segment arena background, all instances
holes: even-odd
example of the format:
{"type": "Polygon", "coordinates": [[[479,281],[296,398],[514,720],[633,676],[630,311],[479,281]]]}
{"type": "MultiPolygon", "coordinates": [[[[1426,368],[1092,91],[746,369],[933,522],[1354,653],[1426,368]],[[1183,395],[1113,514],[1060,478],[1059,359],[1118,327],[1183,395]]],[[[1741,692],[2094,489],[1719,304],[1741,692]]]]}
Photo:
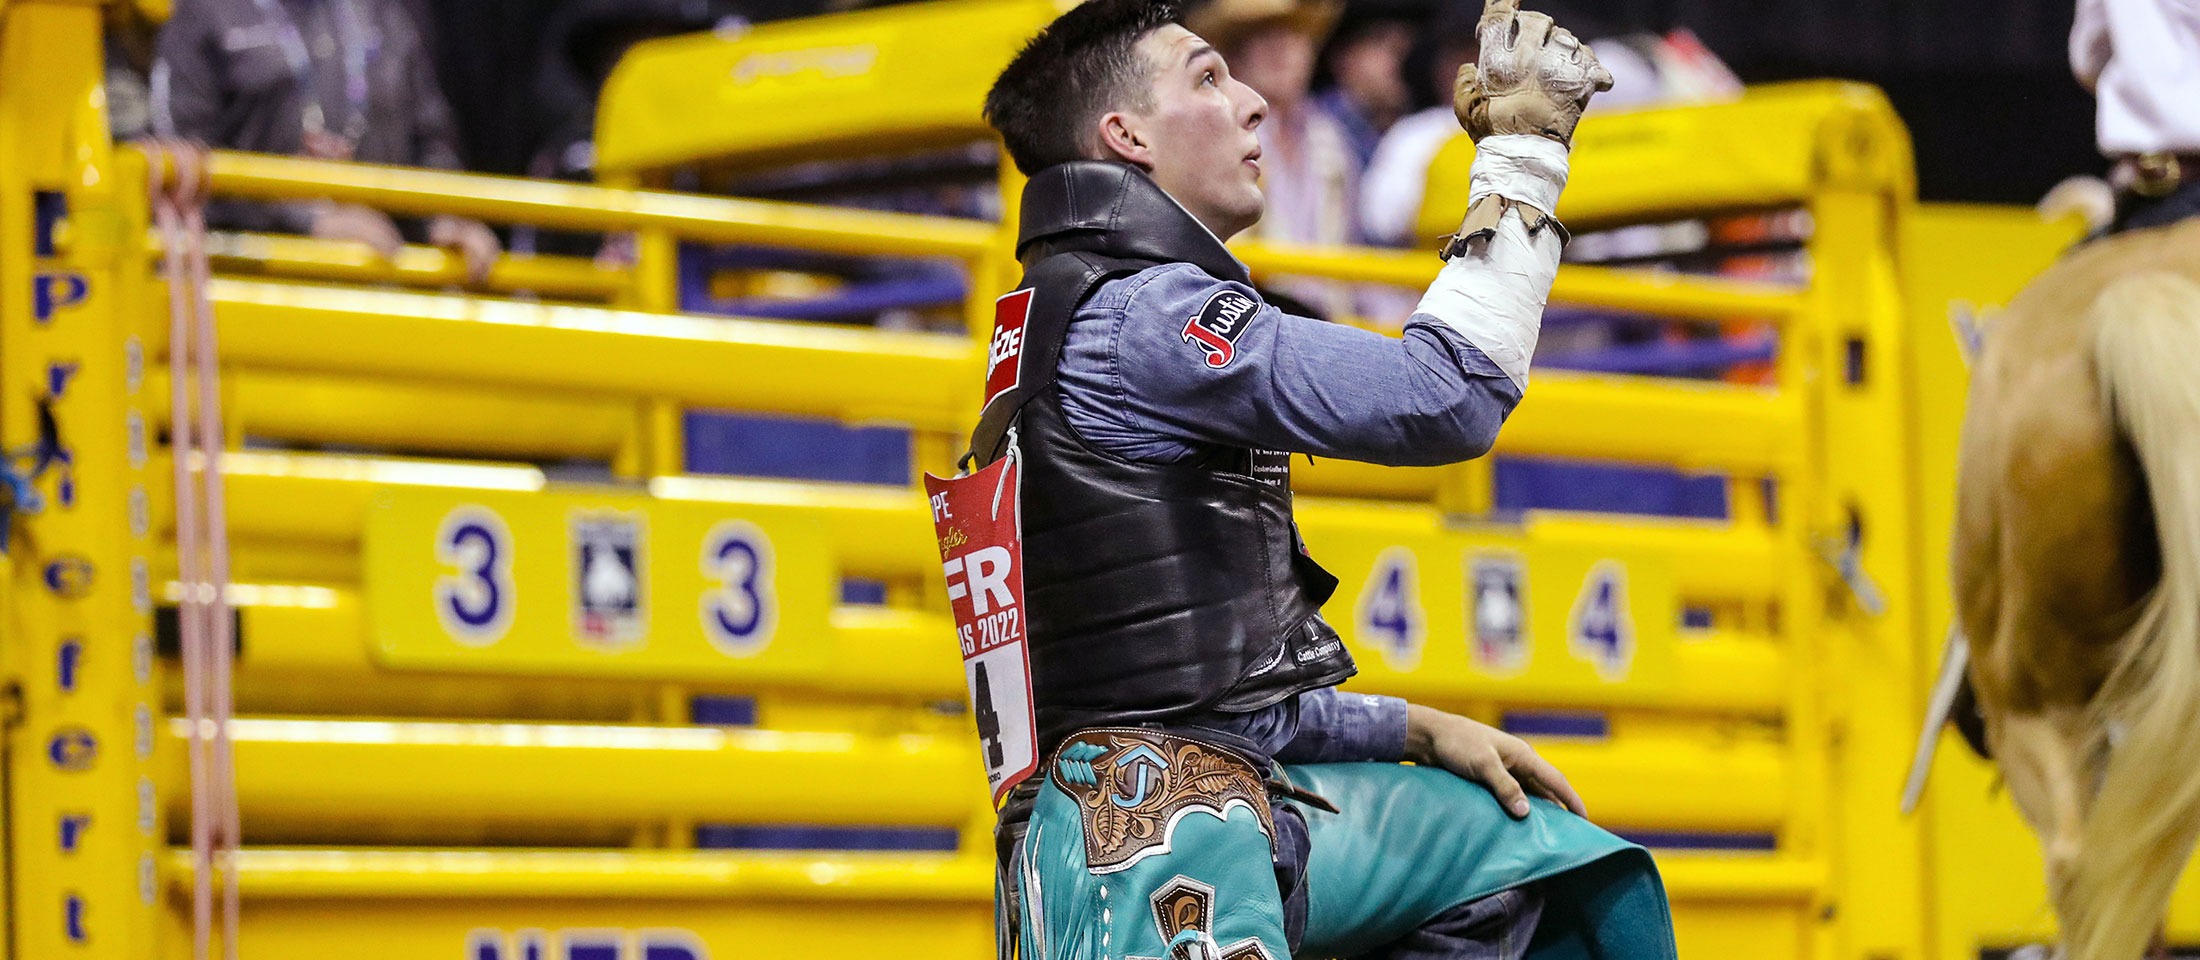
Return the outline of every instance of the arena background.
{"type": "MultiPolygon", "coordinates": [[[[951,470],[974,416],[994,300],[1016,277],[1001,211],[1022,182],[998,165],[976,105],[998,67],[1056,8],[1046,0],[946,0],[854,11],[661,3],[420,2],[412,9],[454,113],[465,172],[218,150],[203,167],[146,117],[159,24],[196,3],[0,0],[0,377],[10,523],[3,562],[9,957],[254,956],[660,960],[851,953],[972,958],[993,950],[990,811],[919,477],[951,470]],[[226,218],[237,206],[324,200],[388,211],[407,243],[394,254],[226,218]],[[488,222],[504,252],[480,279],[433,238],[437,217],[488,222]]],[[[1352,688],[1408,696],[1521,732],[1574,779],[1602,823],[1653,848],[1672,894],[1683,956],[1936,960],[2000,955],[2052,936],[2037,852],[1983,765],[1945,736],[1920,810],[1897,809],[1948,618],[1945,555],[1969,319],[2002,303],[2082,232],[2028,206],[2062,177],[2095,172],[2089,102],[2063,63],[2069,7],[2053,3],[1572,3],[1616,33],[1685,31],[1749,85],[1586,119],[1561,214],[1580,237],[1554,292],[1534,388],[1488,459],[1441,469],[1313,463],[1295,476],[1307,539],[1346,584],[1327,609],[1364,667],[1352,688]]],[[[1263,283],[1380,331],[1438,267],[1428,249],[1253,238],[1234,247],[1263,283]]],[[[1432,238],[1455,225],[1473,147],[1460,135],[1430,160],[1408,233],[1432,238]]],[[[2200,902],[2181,896],[2171,940],[2200,942],[2200,902]]]]}
{"type": "MultiPolygon", "coordinates": [[[[1916,141],[1920,195],[1925,200],[2030,204],[2062,177],[2098,171],[2102,164],[2090,143],[2094,102],[2070,75],[2067,47],[2073,4],[2056,0],[1942,0],[1920,3],[1757,2],[1753,0],[1574,0],[1558,14],[1586,11],[1619,30],[1662,30],[1685,25],[1749,82],[1829,77],[1869,82],[1885,91],[1916,141]]],[[[541,61],[546,32],[573,3],[568,0],[479,0],[467,3],[423,4],[424,17],[435,25],[438,59],[464,123],[470,161],[486,171],[522,173],[531,145],[544,135],[531,113],[537,87],[515,79],[533,76],[541,61]]],[[[810,13],[815,5],[775,3],[730,6],[728,11],[762,21],[810,13]]]]}

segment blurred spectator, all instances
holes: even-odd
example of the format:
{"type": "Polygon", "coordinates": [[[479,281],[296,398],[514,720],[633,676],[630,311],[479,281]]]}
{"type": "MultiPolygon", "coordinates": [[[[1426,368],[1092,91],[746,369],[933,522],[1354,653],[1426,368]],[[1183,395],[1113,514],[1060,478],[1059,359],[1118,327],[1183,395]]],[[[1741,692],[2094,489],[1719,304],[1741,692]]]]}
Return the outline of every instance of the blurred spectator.
{"type": "MultiPolygon", "coordinates": [[[[1339,13],[1338,0],[1213,0],[1188,12],[1184,24],[1221,51],[1231,74],[1264,97],[1269,111],[1256,132],[1262,148],[1259,160],[1266,208],[1260,221],[1241,236],[1263,241],[1290,244],[1340,246],[1357,240],[1354,210],[1360,168],[1346,132],[1333,115],[1317,107],[1310,95],[1316,55],[1339,13]]],[[[1283,293],[1319,315],[1338,316],[1352,311],[1348,288],[1321,282],[1282,282],[1271,293],[1283,293]]]]}
{"type": "Polygon", "coordinates": [[[1186,26],[1214,45],[1223,55],[1232,74],[1267,99],[1269,114],[1257,130],[1262,150],[1260,161],[1266,196],[1266,213],[1248,234],[1263,240],[1307,244],[1345,244],[1352,238],[1352,204],[1357,178],[1356,164],[1345,131],[1330,114],[1315,108],[1309,94],[1317,52],[1339,12],[1335,0],[1212,0],[1186,17],[1186,26]]]}
{"type": "Polygon", "coordinates": [[[599,91],[625,52],[642,41],[720,27],[728,32],[743,29],[743,20],[727,0],[571,0],[557,9],[543,35],[542,50],[533,80],[534,102],[548,136],[528,166],[530,176],[590,181],[594,177],[593,136],[599,91]]]}
{"type": "Polygon", "coordinates": [[[158,28],[136,3],[113,3],[103,7],[104,80],[111,138],[118,142],[137,139],[152,135],[148,77],[154,55],[154,45],[158,28]]]}
{"type": "MultiPolygon", "coordinates": [[[[451,114],[416,23],[398,0],[177,0],[172,17],[161,31],[150,80],[152,128],[156,135],[200,140],[214,147],[331,159],[456,169],[461,166],[451,114]]],[[[387,214],[365,207],[324,202],[252,207],[228,203],[209,210],[216,227],[277,230],[367,243],[387,258],[405,242],[400,228],[387,214]]],[[[476,220],[438,215],[425,226],[427,241],[462,252],[474,282],[482,280],[500,252],[496,234],[476,220]]]]}
{"type": "MultiPolygon", "coordinates": [[[[1481,0],[1448,0],[1434,21],[1430,72],[1423,80],[1434,105],[1399,120],[1384,137],[1365,171],[1357,215],[1369,242],[1407,247],[1425,239],[1410,236],[1423,197],[1428,167],[1444,144],[1461,133],[1451,107],[1451,92],[1459,66],[1474,60],[1479,49],[1474,31],[1483,5],[1481,0]]],[[[1590,9],[1559,0],[1537,0],[1531,6],[1565,24],[1587,43],[1615,78],[1615,86],[1592,101],[1590,113],[1675,102],[1696,102],[1740,93],[1740,81],[1686,30],[1667,35],[1627,31],[1590,9]]]]}
{"type": "MultiPolygon", "coordinates": [[[[729,0],[571,0],[558,8],[545,31],[532,85],[539,129],[546,131],[524,171],[530,176],[587,182],[595,178],[594,132],[600,92],[617,63],[635,45],[647,40],[716,28],[729,33],[747,28],[729,0]]],[[[526,224],[513,228],[513,249],[528,253],[594,254],[604,267],[630,265],[634,255],[634,235],[620,232],[601,238],[542,231],[526,224]]]]}
{"type": "Polygon", "coordinates": [[[1315,97],[1317,106],[1336,121],[1345,135],[1357,167],[1365,169],[1383,133],[1411,108],[1413,97],[1404,73],[1404,64],[1415,43],[1415,25],[1405,8],[1348,7],[1344,20],[1321,55],[1322,73],[1326,74],[1326,89],[1315,97]]]}
{"type": "Polygon", "coordinates": [[[2114,230],[2161,226],[2200,214],[2200,6],[2186,0],[2078,0],[2069,46],[2071,66],[2079,82],[2098,96],[2096,142],[2103,155],[2115,162],[2110,180],[2117,193],[2114,230]]]}

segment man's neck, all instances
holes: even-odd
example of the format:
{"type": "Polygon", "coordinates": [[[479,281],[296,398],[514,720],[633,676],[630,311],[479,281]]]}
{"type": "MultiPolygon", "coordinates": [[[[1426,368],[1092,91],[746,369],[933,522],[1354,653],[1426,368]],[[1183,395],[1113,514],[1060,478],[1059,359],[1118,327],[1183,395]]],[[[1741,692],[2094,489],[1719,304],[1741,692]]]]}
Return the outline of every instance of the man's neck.
{"type": "Polygon", "coordinates": [[[1161,192],[1173,201],[1221,243],[1225,243],[1237,233],[1243,231],[1244,227],[1231,228],[1220,222],[1220,218],[1209,212],[1200,210],[1186,204],[1157,180],[1154,185],[1161,187],[1161,192]]]}

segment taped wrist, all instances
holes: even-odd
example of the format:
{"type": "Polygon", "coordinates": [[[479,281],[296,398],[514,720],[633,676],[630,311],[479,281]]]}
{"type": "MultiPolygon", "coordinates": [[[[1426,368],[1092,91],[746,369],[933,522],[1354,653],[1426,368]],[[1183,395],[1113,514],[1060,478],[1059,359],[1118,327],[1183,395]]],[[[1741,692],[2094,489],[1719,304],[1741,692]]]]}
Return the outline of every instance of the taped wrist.
{"type": "Polygon", "coordinates": [[[1569,169],[1567,145],[1538,135],[1497,135],[1485,138],[1476,144],[1476,157],[1470,170],[1469,207],[1487,195],[1496,194],[1547,212],[1555,211],[1568,178],[1569,169]]]}
{"type": "Polygon", "coordinates": [[[1471,240],[1487,240],[1494,236],[1496,225],[1509,211],[1526,225],[1532,238],[1548,228],[1556,230],[1562,248],[1571,235],[1553,213],[1568,176],[1568,155],[1566,146],[1541,136],[1521,135],[1490,136],[1479,142],[1470,177],[1469,208],[1458,231],[1444,239],[1438,255],[1447,261],[1460,253],[1471,240]]]}
{"type": "Polygon", "coordinates": [[[1457,232],[1441,239],[1439,258],[1447,261],[1462,254],[1474,240],[1486,242],[1495,237],[1499,223],[1507,213],[1512,213],[1525,225],[1531,239],[1547,229],[1554,231],[1559,238],[1561,249],[1570,242],[1571,234],[1556,217],[1534,206],[1496,194],[1490,194],[1471,204],[1457,232]]]}

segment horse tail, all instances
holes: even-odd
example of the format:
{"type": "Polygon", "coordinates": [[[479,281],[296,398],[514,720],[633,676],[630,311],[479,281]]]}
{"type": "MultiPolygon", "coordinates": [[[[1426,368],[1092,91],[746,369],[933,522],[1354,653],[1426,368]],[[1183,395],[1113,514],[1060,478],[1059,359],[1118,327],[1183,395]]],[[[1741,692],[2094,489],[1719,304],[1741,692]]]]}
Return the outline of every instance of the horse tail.
{"type": "Polygon", "coordinates": [[[2106,683],[2091,709],[2110,743],[2078,855],[2058,897],[2068,955],[2076,960],[2138,960],[2162,921],[2172,890],[2200,835],[2200,378],[2193,366],[2200,353],[2200,285],[2174,273],[2148,272],[2114,281],[2093,303],[2096,374],[2109,414],[2135,452],[2151,503],[2161,553],[2161,577],[2118,649],[2106,683]]]}

